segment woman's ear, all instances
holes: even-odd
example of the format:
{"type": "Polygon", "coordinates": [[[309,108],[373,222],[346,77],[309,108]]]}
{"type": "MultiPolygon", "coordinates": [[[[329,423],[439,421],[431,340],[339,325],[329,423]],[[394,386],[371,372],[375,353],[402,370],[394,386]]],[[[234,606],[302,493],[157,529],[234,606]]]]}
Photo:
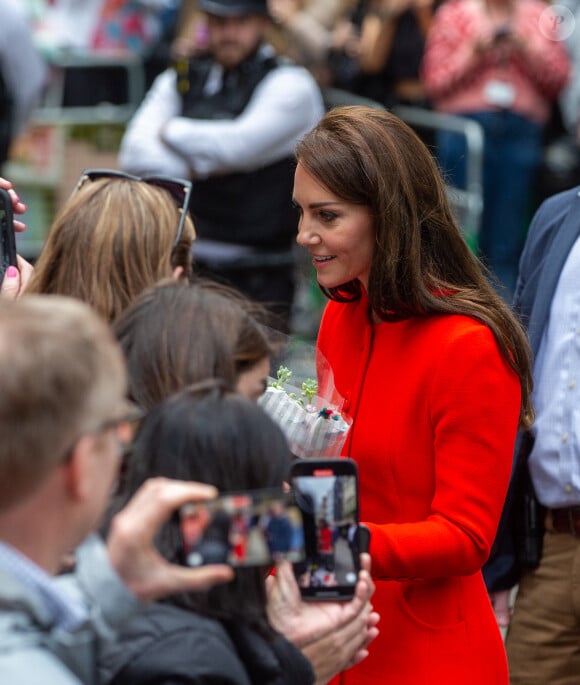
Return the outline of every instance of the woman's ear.
{"type": "Polygon", "coordinates": [[[179,281],[183,278],[184,274],[184,270],[183,266],[179,266],[175,267],[172,273],[172,276],[175,281],[179,281]]]}

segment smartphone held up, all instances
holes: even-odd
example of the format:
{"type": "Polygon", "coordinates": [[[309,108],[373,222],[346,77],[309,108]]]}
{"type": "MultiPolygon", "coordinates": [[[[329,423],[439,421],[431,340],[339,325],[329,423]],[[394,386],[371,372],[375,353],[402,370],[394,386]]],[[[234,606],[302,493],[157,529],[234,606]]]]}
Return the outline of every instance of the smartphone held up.
{"type": "Polygon", "coordinates": [[[361,549],[361,529],[359,525],[358,480],[356,462],[346,458],[331,459],[306,459],[293,462],[291,473],[291,486],[294,498],[301,512],[303,521],[305,558],[304,562],[294,565],[295,572],[303,599],[322,600],[350,599],[354,594],[360,568],[360,552],[367,549],[361,549]]]}
{"type": "Polygon", "coordinates": [[[15,233],[14,228],[14,220],[12,202],[10,195],[5,189],[0,189],[0,283],[1,283],[9,266],[17,266],[15,233]]]}
{"type": "Polygon", "coordinates": [[[358,477],[356,463],[348,458],[325,458],[321,459],[301,459],[293,462],[290,474],[290,493],[279,488],[222,494],[213,501],[185,504],[178,512],[178,522],[181,540],[180,560],[185,566],[196,567],[208,564],[225,563],[235,567],[268,567],[283,559],[292,563],[302,598],[309,600],[348,600],[354,596],[360,568],[360,553],[368,550],[369,529],[359,524],[358,477]]]}
{"type": "Polygon", "coordinates": [[[181,536],[181,560],[183,564],[193,567],[209,564],[224,563],[235,567],[270,566],[282,558],[296,563],[304,558],[303,526],[301,512],[292,500],[291,496],[281,490],[266,489],[236,493],[227,493],[211,501],[184,505],[179,512],[179,524],[181,536]]]}

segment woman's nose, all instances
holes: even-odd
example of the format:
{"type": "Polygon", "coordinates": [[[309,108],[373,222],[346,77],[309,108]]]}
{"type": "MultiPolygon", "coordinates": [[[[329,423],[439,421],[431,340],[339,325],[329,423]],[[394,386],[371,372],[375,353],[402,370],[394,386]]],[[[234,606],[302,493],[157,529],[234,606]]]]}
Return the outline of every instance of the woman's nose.
{"type": "Polygon", "coordinates": [[[306,247],[320,243],[320,237],[312,230],[308,226],[304,219],[301,219],[298,225],[298,233],[296,238],[296,242],[300,245],[306,247]]]}

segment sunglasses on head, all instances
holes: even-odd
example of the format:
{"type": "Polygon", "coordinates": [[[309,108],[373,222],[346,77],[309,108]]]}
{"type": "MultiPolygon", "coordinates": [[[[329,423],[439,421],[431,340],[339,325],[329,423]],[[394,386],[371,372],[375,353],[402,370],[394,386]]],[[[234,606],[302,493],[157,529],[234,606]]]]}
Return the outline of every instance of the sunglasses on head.
{"type": "Polygon", "coordinates": [[[181,213],[176,237],[172,247],[172,252],[175,250],[182,236],[185,220],[188,210],[192,187],[192,183],[187,180],[177,178],[158,176],[154,176],[138,177],[121,171],[105,169],[86,169],[82,173],[73,191],[74,195],[86,182],[90,182],[102,179],[125,179],[143,182],[149,185],[161,188],[169,193],[181,213]]]}

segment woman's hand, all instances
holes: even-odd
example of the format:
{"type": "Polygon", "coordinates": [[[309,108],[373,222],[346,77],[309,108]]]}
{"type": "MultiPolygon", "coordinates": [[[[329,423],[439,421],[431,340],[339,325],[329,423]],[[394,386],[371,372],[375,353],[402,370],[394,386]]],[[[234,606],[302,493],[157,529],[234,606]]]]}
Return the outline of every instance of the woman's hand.
{"type": "Polygon", "coordinates": [[[370,576],[370,555],[361,554],[361,570],[353,599],[348,602],[322,601],[314,602],[303,602],[291,565],[287,562],[282,562],[277,566],[276,575],[267,578],[268,604],[268,616],[272,626],[298,647],[311,662],[316,675],[316,684],[321,685],[343,670],[361,661],[368,656],[367,647],[378,634],[379,615],[372,610],[371,599],[375,586],[370,576]]]}
{"type": "MultiPolygon", "coordinates": [[[[13,188],[12,183],[7,179],[0,177],[0,187],[8,191],[11,198],[14,214],[22,214],[26,211],[27,207],[21,200],[13,188]]],[[[16,220],[14,222],[14,228],[16,232],[23,232],[26,228],[26,223],[16,220]]]]}
{"type": "Polygon", "coordinates": [[[504,590],[490,593],[490,599],[498,624],[500,628],[508,628],[511,620],[510,597],[510,590],[504,590]]]}
{"type": "Polygon", "coordinates": [[[19,255],[17,255],[17,267],[10,265],[6,272],[0,288],[0,296],[10,299],[15,300],[23,293],[30,278],[33,272],[33,266],[19,255]]]}

